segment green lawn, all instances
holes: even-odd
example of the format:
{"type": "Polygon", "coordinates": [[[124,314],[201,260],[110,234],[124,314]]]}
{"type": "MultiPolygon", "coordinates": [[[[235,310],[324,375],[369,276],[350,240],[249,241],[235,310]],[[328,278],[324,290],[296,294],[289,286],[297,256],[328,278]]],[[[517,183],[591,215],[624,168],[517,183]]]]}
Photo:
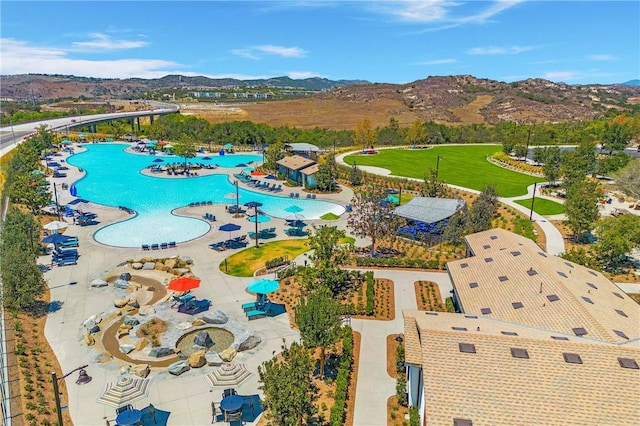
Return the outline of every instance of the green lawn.
{"type": "Polygon", "coordinates": [[[245,277],[252,277],[255,271],[265,266],[265,262],[282,256],[287,255],[292,259],[309,250],[306,238],[300,239],[282,240],[261,244],[259,248],[255,248],[255,242],[251,242],[247,248],[226,258],[226,268],[225,261],[220,263],[220,270],[232,276],[245,277]]]}
{"type": "MultiPolygon", "coordinates": [[[[564,206],[562,204],[549,200],[541,198],[536,198],[534,202],[534,211],[539,214],[545,216],[552,215],[561,214],[565,212],[564,206]]],[[[516,203],[525,207],[531,209],[532,198],[528,198],[530,199],[517,200],[516,203]]]]}
{"type": "Polygon", "coordinates": [[[430,149],[420,150],[398,149],[383,149],[376,155],[350,155],[344,158],[346,163],[381,167],[391,170],[392,175],[423,179],[427,171],[432,168],[436,169],[437,157],[441,156],[438,169],[439,179],[447,183],[481,191],[491,182],[495,185],[498,195],[504,197],[511,197],[526,194],[526,188],[534,183],[543,181],[543,179],[512,171],[492,164],[485,158],[501,150],[501,145],[457,145],[455,146],[437,146],[430,149]]]}

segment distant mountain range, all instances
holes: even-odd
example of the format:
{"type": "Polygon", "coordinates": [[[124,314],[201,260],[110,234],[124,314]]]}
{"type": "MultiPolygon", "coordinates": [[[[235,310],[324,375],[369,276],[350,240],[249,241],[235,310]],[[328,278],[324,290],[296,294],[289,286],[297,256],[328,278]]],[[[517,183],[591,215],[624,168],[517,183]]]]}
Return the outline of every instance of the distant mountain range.
{"type": "MultiPolygon", "coordinates": [[[[405,126],[418,119],[443,123],[474,123],[494,124],[504,121],[513,121],[526,123],[572,121],[594,118],[611,109],[626,110],[640,103],[640,79],[612,85],[570,85],[542,79],[530,79],[509,83],[466,75],[448,76],[435,76],[405,84],[372,83],[362,80],[332,80],[317,78],[297,80],[286,77],[258,80],[216,79],[170,75],[157,79],[104,79],[69,76],[29,74],[23,75],[0,76],[0,94],[3,98],[48,100],[65,99],[136,99],[146,92],[178,90],[187,91],[253,87],[319,91],[305,98],[278,101],[277,114],[273,113],[275,106],[262,107],[263,102],[256,101],[241,107],[249,116],[241,115],[238,119],[250,119],[276,124],[288,124],[312,127],[320,124],[340,128],[349,128],[364,117],[371,117],[376,125],[385,125],[392,117],[405,126]]],[[[234,119],[227,114],[221,120],[234,119]]]]}

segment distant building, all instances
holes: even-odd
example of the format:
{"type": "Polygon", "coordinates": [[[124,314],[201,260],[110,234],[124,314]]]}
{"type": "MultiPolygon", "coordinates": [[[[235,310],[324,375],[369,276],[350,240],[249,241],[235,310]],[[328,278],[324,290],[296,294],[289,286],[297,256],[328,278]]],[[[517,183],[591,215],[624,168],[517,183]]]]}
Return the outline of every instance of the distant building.
{"type": "Polygon", "coordinates": [[[637,402],[640,388],[640,306],[600,273],[561,258],[548,255],[530,240],[499,228],[466,236],[469,258],[447,263],[448,271],[453,284],[455,302],[460,314],[409,310],[403,311],[409,402],[418,407],[423,425],[547,424],[640,424],[640,406],[637,402]]]}
{"type": "Polygon", "coordinates": [[[466,209],[466,204],[464,200],[460,199],[453,199],[430,197],[415,197],[408,202],[394,209],[393,213],[408,220],[407,225],[398,229],[398,233],[408,238],[417,239],[421,239],[426,234],[441,234],[446,226],[449,218],[458,212],[466,209]]]}
{"type": "Polygon", "coordinates": [[[305,168],[316,165],[316,161],[297,155],[293,155],[291,156],[287,156],[276,162],[279,173],[285,176],[285,179],[295,182],[299,185],[302,185],[310,179],[309,175],[304,175],[302,172],[305,168]]]}

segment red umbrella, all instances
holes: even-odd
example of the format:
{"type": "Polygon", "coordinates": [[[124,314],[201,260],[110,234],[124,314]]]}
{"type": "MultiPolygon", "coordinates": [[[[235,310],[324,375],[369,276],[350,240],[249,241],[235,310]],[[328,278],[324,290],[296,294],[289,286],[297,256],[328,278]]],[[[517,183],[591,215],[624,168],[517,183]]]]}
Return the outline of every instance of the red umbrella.
{"type": "Polygon", "coordinates": [[[197,278],[191,277],[181,277],[171,281],[168,286],[168,289],[180,292],[188,291],[199,287],[201,280],[197,278]]]}

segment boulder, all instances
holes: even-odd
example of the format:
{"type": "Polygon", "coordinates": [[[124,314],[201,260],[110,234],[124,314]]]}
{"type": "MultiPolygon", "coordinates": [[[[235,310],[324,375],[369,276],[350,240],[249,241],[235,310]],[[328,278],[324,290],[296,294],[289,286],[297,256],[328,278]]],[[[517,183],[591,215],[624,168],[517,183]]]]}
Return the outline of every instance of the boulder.
{"type": "Polygon", "coordinates": [[[130,374],[143,378],[146,378],[150,373],[150,366],[147,364],[137,364],[139,365],[135,365],[131,366],[130,370],[130,374]]]}
{"type": "Polygon", "coordinates": [[[140,307],[139,303],[136,298],[133,298],[129,300],[128,305],[136,309],[140,307]]]}
{"type": "Polygon", "coordinates": [[[128,374],[130,374],[131,366],[129,365],[124,365],[126,366],[121,366],[118,371],[120,376],[128,374]]]}
{"type": "Polygon", "coordinates": [[[192,368],[199,368],[205,365],[206,364],[205,351],[206,350],[199,350],[201,351],[194,352],[188,359],[189,366],[192,368]]]}
{"type": "Polygon", "coordinates": [[[127,354],[131,352],[135,349],[134,345],[130,344],[123,344],[119,346],[120,353],[121,352],[127,354]]]}
{"type": "Polygon", "coordinates": [[[180,259],[183,259],[181,260],[187,264],[191,264],[193,263],[192,259],[188,256],[184,256],[180,259]]]}
{"type": "Polygon", "coordinates": [[[146,338],[141,338],[136,344],[135,349],[138,351],[140,351],[144,349],[148,344],[148,342],[146,338]]]}
{"type": "Polygon", "coordinates": [[[98,332],[100,331],[100,327],[98,325],[94,325],[90,330],[87,331],[91,334],[99,333],[98,332]]]}
{"type": "Polygon", "coordinates": [[[201,330],[203,331],[198,332],[195,337],[194,340],[194,345],[205,348],[209,348],[209,347],[213,346],[214,343],[209,334],[206,330],[201,330]]]}
{"type": "Polygon", "coordinates": [[[207,323],[201,318],[196,318],[191,324],[193,327],[205,325],[207,323]]]}
{"type": "Polygon", "coordinates": [[[175,352],[173,349],[165,347],[155,347],[150,350],[149,355],[150,356],[155,358],[159,358],[164,357],[175,354],[175,352]]]}
{"type": "Polygon", "coordinates": [[[168,268],[170,269],[168,270],[175,268],[176,264],[177,263],[175,259],[167,259],[166,261],[165,259],[164,266],[168,268]]]}
{"type": "Polygon", "coordinates": [[[143,264],[139,262],[135,262],[131,264],[131,268],[135,270],[139,270],[143,268],[143,264]]]}
{"type": "Polygon", "coordinates": [[[150,262],[145,262],[142,267],[142,270],[151,270],[155,269],[155,262],[149,261],[150,262]]]}
{"type": "Polygon", "coordinates": [[[184,360],[180,360],[169,365],[168,368],[168,372],[173,375],[180,375],[190,369],[189,363],[188,362],[184,360]]]}
{"type": "Polygon", "coordinates": [[[88,333],[84,333],[83,336],[84,340],[87,345],[88,346],[92,346],[95,344],[95,340],[93,336],[92,335],[88,333]]]}
{"type": "Polygon", "coordinates": [[[117,333],[117,338],[121,338],[129,335],[129,333],[132,328],[131,326],[124,324],[122,324],[118,329],[116,335],[117,333]]]}
{"type": "Polygon", "coordinates": [[[215,310],[213,311],[208,313],[204,315],[203,315],[202,319],[206,322],[210,324],[223,324],[227,323],[228,319],[227,315],[223,312],[219,310],[215,310]]]}
{"type": "Polygon", "coordinates": [[[205,354],[205,358],[207,362],[208,365],[213,366],[219,366],[223,364],[224,362],[220,356],[217,352],[206,352],[205,354]]]}
{"type": "Polygon", "coordinates": [[[92,282],[91,280],[90,287],[98,288],[103,287],[109,286],[108,285],[107,281],[100,279],[94,279],[92,282]]]}
{"type": "Polygon", "coordinates": [[[119,280],[120,279],[126,281],[130,281],[131,279],[131,274],[127,272],[120,274],[119,280]]]}
{"type": "Polygon", "coordinates": [[[237,354],[237,353],[236,349],[230,347],[219,353],[220,358],[224,361],[226,362],[230,362],[234,359],[237,354]]]}
{"type": "Polygon", "coordinates": [[[121,308],[125,306],[129,301],[129,299],[127,298],[124,298],[120,299],[116,299],[114,302],[114,306],[117,308],[121,308]]]}
{"type": "Polygon", "coordinates": [[[129,284],[129,289],[133,292],[140,290],[142,287],[142,285],[136,282],[132,281],[130,281],[129,284]]]}
{"type": "Polygon", "coordinates": [[[124,323],[124,324],[132,326],[135,326],[140,324],[140,322],[137,318],[130,316],[125,316],[124,323]]]}
{"type": "Polygon", "coordinates": [[[146,305],[141,307],[140,308],[138,314],[138,315],[143,316],[153,315],[156,312],[154,307],[150,305],[146,305]]]}
{"type": "Polygon", "coordinates": [[[182,276],[190,272],[191,271],[187,268],[174,268],[173,271],[174,275],[182,276]]]}
{"type": "Polygon", "coordinates": [[[183,322],[178,324],[174,327],[179,330],[186,330],[192,327],[192,324],[189,322],[183,322]]]}
{"type": "Polygon", "coordinates": [[[83,323],[83,327],[87,330],[89,330],[96,326],[96,322],[94,318],[92,317],[90,317],[83,323]]]}
{"type": "Polygon", "coordinates": [[[252,349],[261,343],[261,338],[258,336],[248,331],[247,331],[238,337],[237,341],[239,342],[237,350],[240,352],[252,349]]]}
{"type": "Polygon", "coordinates": [[[116,279],[113,285],[114,285],[115,288],[122,289],[128,289],[129,287],[129,282],[125,280],[120,279],[116,279]]]}

